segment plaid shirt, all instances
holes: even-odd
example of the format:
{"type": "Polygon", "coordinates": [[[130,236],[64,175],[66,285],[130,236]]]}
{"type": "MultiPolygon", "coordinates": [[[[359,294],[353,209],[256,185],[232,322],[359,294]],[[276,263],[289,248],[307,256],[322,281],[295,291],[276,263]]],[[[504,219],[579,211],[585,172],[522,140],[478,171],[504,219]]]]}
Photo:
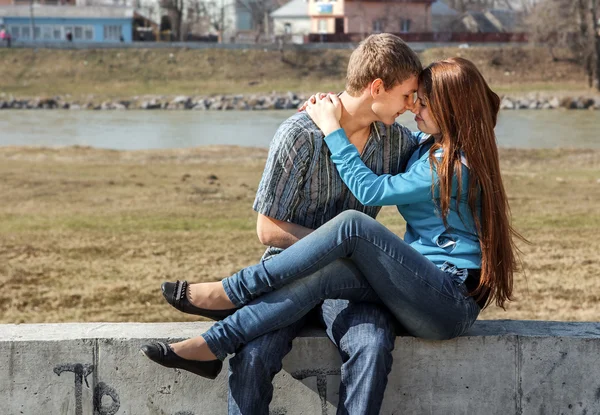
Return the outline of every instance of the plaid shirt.
{"type": "MultiPolygon", "coordinates": [[[[282,123],[271,142],[266,165],[257,193],[253,208],[259,213],[278,220],[291,222],[312,229],[316,229],[343,211],[351,209],[363,212],[374,218],[382,208],[374,206],[365,206],[358,202],[343,182],[330,158],[330,152],[325,143],[323,134],[304,111],[292,116],[282,123]]],[[[369,138],[361,155],[363,161],[375,174],[396,174],[404,171],[406,165],[416,146],[410,130],[398,124],[390,126],[377,122],[372,124],[369,138]]],[[[265,258],[282,250],[271,248],[265,254],[265,258]]]]}

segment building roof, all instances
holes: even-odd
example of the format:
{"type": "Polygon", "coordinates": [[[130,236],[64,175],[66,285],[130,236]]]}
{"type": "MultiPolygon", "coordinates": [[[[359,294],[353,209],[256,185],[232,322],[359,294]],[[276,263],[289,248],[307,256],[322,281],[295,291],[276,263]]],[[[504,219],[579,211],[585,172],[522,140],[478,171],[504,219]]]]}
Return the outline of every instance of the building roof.
{"type": "Polygon", "coordinates": [[[431,7],[431,14],[435,16],[458,16],[460,13],[454,9],[453,9],[443,2],[438,0],[439,1],[434,2],[431,7]]]}
{"type": "MultiPolygon", "coordinates": [[[[121,18],[134,18],[134,8],[114,6],[105,7],[101,6],[56,6],[33,4],[33,15],[37,18],[121,18]]],[[[10,6],[0,6],[0,17],[24,17],[29,18],[31,14],[30,5],[12,5],[10,6]]]]}
{"type": "Polygon", "coordinates": [[[468,29],[472,32],[495,33],[503,31],[502,29],[497,27],[494,21],[491,21],[485,13],[481,12],[470,11],[465,13],[465,17],[463,19],[468,29]]]}
{"type": "Polygon", "coordinates": [[[279,8],[274,11],[270,14],[272,18],[295,17],[309,17],[308,10],[308,4],[306,0],[291,0],[291,1],[279,8]]]}
{"type": "Polygon", "coordinates": [[[500,23],[506,31],[512,31],[519,27],[523,24],[523,17],[522,12],[518,12],[509,10],[504,10],[492,9],[486,13],[493,15],[500,23]]]}

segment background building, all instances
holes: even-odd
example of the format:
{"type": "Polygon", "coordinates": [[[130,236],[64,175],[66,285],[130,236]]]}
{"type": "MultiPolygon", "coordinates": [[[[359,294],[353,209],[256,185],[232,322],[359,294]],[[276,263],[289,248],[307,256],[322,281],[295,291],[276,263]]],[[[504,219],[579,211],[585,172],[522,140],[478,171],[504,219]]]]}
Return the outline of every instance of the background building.
{"type": "Polygon", "coordinates": [[[52,42],[65,42],[69,41],[98,43],[109,42],[132,42],[134,25],[144,25],[147,19],[135,12],[132,8],[122,7],[92,6],[88,7],[40,5],[36,4],[31,7],[23,5],[0,6],[0,21],[10,32],[14,41],[27,41],[52,42]]]}
{"type": "Polygon", "coordinates": [[[434,0],[333,0],[326,1],[309,0],[309,14],[311,18],[311,32],[322,34],[358,34],[388,32],[394,33],[431,32],[431,5],[434,0]]]}
{"type": "Polygon", "coordinates": [[[311,31],[311,18],[308,13],[308,0],[291,0],[290,2],[270,13],[273,23],[273,34],[278,38],[282,37],[286,40],[292,41],[294,43],[302,43],[305,35],[308,35],[311,31]]]}

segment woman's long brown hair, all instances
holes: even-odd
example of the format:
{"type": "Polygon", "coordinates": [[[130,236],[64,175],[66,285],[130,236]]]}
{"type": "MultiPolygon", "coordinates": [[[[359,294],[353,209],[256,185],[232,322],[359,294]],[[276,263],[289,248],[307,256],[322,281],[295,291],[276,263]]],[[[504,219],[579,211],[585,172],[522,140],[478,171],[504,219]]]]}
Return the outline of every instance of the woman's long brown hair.
{"type": "Polygon", "coordinates": [[[465,155],[468,165],[468,203],[480,242],[482,257],[480,285],[472,294],[481,298],[489,291],[486,306],[493,302],[504,309],[505,302],[513,300],[513,276],[518,267],[518,253],[513,236],[523,239],[512,227],[510,221],[510,210],[500,171],[499,158],[494,130],[500,106],[500,98],[489,87],[481,74],[472,62],[462,58],[451,58],[433,63],[422,71],[418,82],[424,89],[424,97],[441,132],[441,139],[431,147],[429,159],[433,169],[437,170],[439,181],[433,185],[439,189],[439,209],[445,225],[450,208],[453,178],[455,174],[458,183],[457,206],[461,196],[462,179],[461,174],[461,155],[465,155]],[[441,160],[434,156],[434,151],[443,149],[441,160]]]}

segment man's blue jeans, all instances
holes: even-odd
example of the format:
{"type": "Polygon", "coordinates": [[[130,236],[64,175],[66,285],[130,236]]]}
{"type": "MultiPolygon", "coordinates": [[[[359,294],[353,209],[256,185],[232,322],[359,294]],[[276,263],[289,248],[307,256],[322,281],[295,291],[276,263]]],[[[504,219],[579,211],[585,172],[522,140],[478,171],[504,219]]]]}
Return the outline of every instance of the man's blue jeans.
{"type": "MultiPolygon", "coordinates": [[[[383,308],[374,304],[364,303],[352,303],[345,300],[326,300],[320,308],[322,321],[330,338],[338,348],[342,359],[341,378],[339,393],[338,414],[378,414],[382,403],[388,375],[391,369],[395,336],[393,317],[383,308]]],[[[290,351],[292,341],[306,321],[306,316],[291,325],[256,338],[238,350],[235,356],[229,360],[230,371],[229,382],[229,414],[268,414],[273,392],[272,380],[275,374],[281,370],[283,357],[290,351]]],[[[277,408],[272,408],[276,414],[277,408]]]]}

